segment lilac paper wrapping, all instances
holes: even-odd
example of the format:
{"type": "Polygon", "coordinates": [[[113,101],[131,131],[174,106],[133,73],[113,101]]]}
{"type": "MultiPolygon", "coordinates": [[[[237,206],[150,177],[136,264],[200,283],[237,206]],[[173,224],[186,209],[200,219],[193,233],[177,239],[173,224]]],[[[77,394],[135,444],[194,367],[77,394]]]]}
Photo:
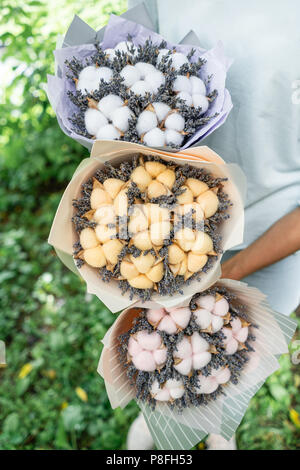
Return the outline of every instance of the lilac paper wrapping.
{"type": "MultiPolygon", "coordinates": [[[[216,117],[210,120],[210,122],[203,126],[192,136],[187,141],[181,149],[187,148],[206,137],[224,123],[232,107],[232,103],[230,95],[228,91],[225,87],[225,83],[227,71],[232,62],[225,55],[222,43],[219,41],[215,47],[207,51],[197,46],[192,61],[196,61],[200,57],[204,57],[207,61],[200,70],[200,77],[203,78],[212,75],[208,88],[208,93],[215,89],[218,91],[218,95],[211,105],[208,111],[204,116],[219,113],[216,117]]],[[[64,133],[79,142],[90,150],[93,143],[91,139],[81,136],[72,130],[69,119],[73,114],[78,112],[78,108],[73,104],[67,95],[67,91],[75,91],[75,85],[69,80],[65,79],[67,69],[65,65],[65,60],[70,60],[74,56],[82,60],[90,56],[94,49],[93,44],[85,44],[66,48],[58,49],[54,52],[56,63],[61,73],[62,77],[48,75],[47,90],[48,97],[51,104],[56,113],[59,124],[64,133]]],[[[142,44],[150,36],[154,43],[159,44],[164,38],[160,35],[146,28],[140,24],[128,20],[122,17],[111,15],[109,22],[104,31],[104,36],[101,45],[104,49],[114,47],[121,41],[125,41],[130,33],[135,45],[142,44]]],[[[167,42],[169,48],[176,47],[177,50],[186,54],[191,50],[192,45],[180,44],[179,45],[167,42]]]]}
{"type": "MultiPolygon", "coordinates": [[[[258,330],[252,328],[256,340],[253,344],[255,351],[250,353],[250,359],[243,370],[237,384],[228,383],[224,388],[225,395],[221,395],[214,401],[210,402],[207,406],[191,407],[186,408],[180,413],[163,403],[158,403],[154,412],[148,404],[142,402],[138,403],[145,417],[147,424],[158,449],[188,450],[210,433],[221,434],[227,441],[233,436],[245,413],[251,399],[263,384],[267,378],[279,368],[278,356],[288,352],[288,346],[296,327],[296,322],[289,318],[272,310],[266,301],[266,296],[257,289],[253,288],[242,282],[225,279],[217,280],[216,285],[222,286],[233,292],[241,303],[247,306],[247,312],[251,322],[259,326],[258,330]]],[[[128,331],[128,324],[132,315],[132,308],[122,312],[103,339],[104,348],[99,361],[98,372],[104,379],[111,406],[115,409],[119,406],[123,408],[135,397],[134,389],[130,386],[125,370],[118,360],[118,343],[115,339],[123,332],[128,331]]]]}

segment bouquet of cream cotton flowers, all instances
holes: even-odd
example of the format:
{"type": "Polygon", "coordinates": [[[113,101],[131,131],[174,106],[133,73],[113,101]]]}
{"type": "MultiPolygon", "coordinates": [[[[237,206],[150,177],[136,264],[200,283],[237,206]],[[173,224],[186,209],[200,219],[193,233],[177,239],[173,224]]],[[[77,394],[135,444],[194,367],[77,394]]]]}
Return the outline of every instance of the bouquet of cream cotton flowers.
{"type": "Polygon", "coordinates": [[[227,441],[231,438],[243,417],[250,400],[267,378],[279,367],[278,356],[288,351],[287,345],[293,335],[296,325],[294,321],[271,310],[261,292],[240,282],[222,279],[201,292],[195,294],[187,305],[182,307],[164,308],[154,304],[149,310],[138,304],[122,312],[102,341],[104,346],[99,363],[98,372],[104,379],[111,407],[125,407],[130,400],[135,399],[140,407],[158,449],[190,449],[209,433],[221,434],[227,441]]]}
{"type": "Polygon", "coordinates": [[[241,242],[243,230],[243,206],[241,188],[245,177],[238,167],[225,164],[221,158],[207,147],[196,147],[182,153],[171,153],[159,151],[136,144],[124,142],[96,141],[92,150],[91,157],[83,161],[75,173],[62,198],[53,223],[48,242],[54,246],[63,262],[86,281],[88,292],[96,294],[114,313],[140,299],[147,305],[153,301],[165,306],[173,306],[185,301],[193,295],[196,286],[202,286],[218,275],[221,254],[225,249],[241,242]]]}
{"type": "Polygon", "coordinates": [[[60,77],[48,77],[48,96],[55,110],[62,129],[69,135],[90,148],[94,139],[107,140],[123,140],[160,148],[167,147],[175,149],[185,148],[207,135],[224,122],[232,106],[230,96],[225,87],[226,72],[229,64],[220,44],[210,51],[186,45],[175,45],[167,42],[161,36],[142,26],[126,19],[112,15],[101,40],[94,38],[93,43],[80,44],[80,33],[77,46],[61,48],[55,51],[56,60],[59,67],[60,77]]]}

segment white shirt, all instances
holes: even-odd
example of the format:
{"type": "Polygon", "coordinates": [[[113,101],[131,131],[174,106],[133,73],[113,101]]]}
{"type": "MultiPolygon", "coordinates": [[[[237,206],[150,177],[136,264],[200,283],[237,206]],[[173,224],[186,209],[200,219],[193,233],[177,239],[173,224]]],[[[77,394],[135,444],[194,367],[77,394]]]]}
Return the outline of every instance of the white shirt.
{"type": "MultiPolygon", "coordinates": [[[[239,164],[247,175],[248,185],[246,211],[245,242],[237,248],[244,247],[251,243],[281,217],[298,206],[300,199],[300,29],[299,25],[300,11],[300,0],[149,0],[145,0],[147,7],[161,35],[172,42],[177,43],[192,29],[200,39],[201,46],[207,49],[212,48],[219,39],[224,43],[226,54],[235,60],[229,71],[226,86],[231,94],[234,107],[225,123],[202,142],[209,146],[223,157],[225,161],[239,164]]],[[[130,0],[129,7],[141,2],[136,0],[130,0]]]]}

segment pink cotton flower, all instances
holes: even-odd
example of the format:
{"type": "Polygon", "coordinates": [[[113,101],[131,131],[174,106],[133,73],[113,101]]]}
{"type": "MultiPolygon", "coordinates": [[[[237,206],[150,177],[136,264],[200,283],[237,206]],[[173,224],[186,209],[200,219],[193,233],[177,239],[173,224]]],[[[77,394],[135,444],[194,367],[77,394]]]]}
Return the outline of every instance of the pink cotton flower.
{"type": "Polygon", "coordinates": [[[182,397],[184,393],[184,386],[182,380],[172,379],[168,379],[163,385],[159,385],[159,383],[156,379],[152,384],[151,391],[152,396],[158,401],[169,401],[177,399],[182,397]]]}
{"type": "Polygon", "coordinates": [[[248,327],[243,327],[240,318],[234,318],[230,323],[232,329],[224,327],[222,330],[226,338],[223,340],[225,347],[225,354],[230,355],[234,354],[238,349],[239,343],[243,343],[247,340],[248,334],[248,327]]]}
{"type": "Polygon", "coordinates": [[[198,386],[195,390],[197,394],[210,394],[218,389],[219,385],[227,383],[230,379],[231,373],[229,369],[224,367],[225,368],[213,369],[212,368],[211,375],[206,377],[202,375],[199,376],[198,381],[198,386]]]}
{"type": "Polygon", "coordinates": [[[175,360],[174,367],[180,374],[185,375],[189,375],[192,370],[196,370],[200,369],[204,367],[210,362],[211,358],[211,354],[209,351],[209,343],[205,340],[197,332],[193,332],[192,336],[184,336],[181,341],[177,345],[177,350],[174,351],[173,355],[175,360]]]}
{"type": "Polygon", "coordinates": [[[229,305],[227,301],[224,297],[220,298],[222,299],[216,300],[212,313],[215,315],[223,317],[224,316],[228,313],[229,309],[229,305]]]}
{"type": "Polygon", "coordinates": [[[213,310],[215,303],[215,297],[212,295],[203,295],[205,296],[200,296],[196,301],[197,307],[205,309],[211,312],[213,310]]]}
{"type": "Polygon", "coordinates": [[[199,308],[201,308],[205,309],[218,316],[224,316],[228,313],[229,309],[229,305],[226,299],[222,296],[218,301],[214,295],[204,295],[206,296],[201,296],[197,299],[196,303],[199,308]]]}
{"type": "Polygon", "coordinates": [[[213,333],[214,333],[220,330],[222,327],[224,323],[223,319],[221,317],[214,315],[208,310],[201,308],[194,312],[195,321],[200,328],[202,330],[206,330],[210,328],[210,326],[213,333]]]}
{"type": "Polygon", "coordinates": [[[223,297],[216,301],[216,297],[212,295],[206,295],[198,298],[196,303],[199,308],[194,312],[195,320],[199,327],[204,330],[211,328],[212,333],[219,331],[222,327],[224,323],[223,317],[228,313],[229,309],[229,305],[226,299],[223,297]]]}
{"type": "Polygon", "coordinates": [[[149,372],[162,367],[165,363],[167,358],[167,351],[160,335],[156,332],[149,333],[145,330],[141,330],[134,335],[130,337],[128,345],[128,354],[134,365],[138,370],[147,371],[149,372]]]}
{"type": "Polygon", "coordinates": [[[158,329],[158,330],[166,332],[168,334],[175,334],[180,329],[184,329],[188,324],[190,320],[191,315],[191,311],[187,306],[182,308],[158,309],[149,309],[147,313],[147,319],[150,324],[158,329]]]}

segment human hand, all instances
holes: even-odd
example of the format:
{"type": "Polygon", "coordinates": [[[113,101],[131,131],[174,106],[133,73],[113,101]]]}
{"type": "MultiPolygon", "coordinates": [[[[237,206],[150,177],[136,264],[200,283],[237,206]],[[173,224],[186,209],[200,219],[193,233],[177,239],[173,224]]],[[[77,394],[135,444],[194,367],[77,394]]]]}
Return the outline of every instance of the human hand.
{"type": "Polygon", "coordinates": [[[239,280],[280,260],[290,255],[300,249],[300,206],[296,209],[280,219],[255,241],[246,248],[240,251],[231,258],[222,264],[222,277],[237,280],[239,280]]]}
{"type": "Polygon", "coordinates": [[[229,279],[238,280],[242,279],[243,275],[241,269],[241,264],[242,260],[241,259],[240,252],[232,257],[221,264],[222,273],[221,277],[229,279]]]}

